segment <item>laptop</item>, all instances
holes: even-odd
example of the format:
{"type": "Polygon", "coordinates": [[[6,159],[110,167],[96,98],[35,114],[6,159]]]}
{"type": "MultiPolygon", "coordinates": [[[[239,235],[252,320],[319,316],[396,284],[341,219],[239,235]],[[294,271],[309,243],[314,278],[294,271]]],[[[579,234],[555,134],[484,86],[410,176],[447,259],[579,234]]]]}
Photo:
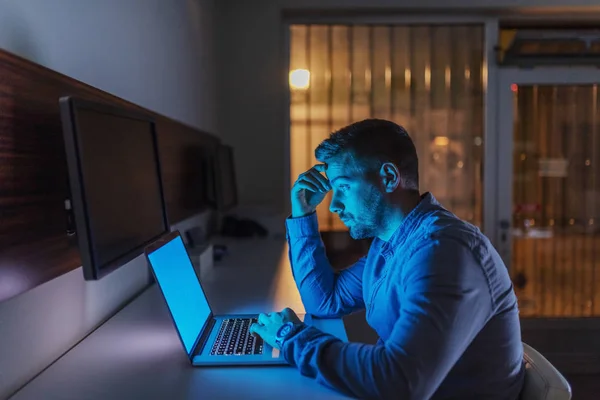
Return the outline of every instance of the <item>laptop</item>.
{"type": "Polygon", "coordinates": [[[145,249],[145,254],[151,270],[166,302],[175,326],[188,357],[194,366],[239,365],[267,365],[288,364],[278,350],[263,342],[261,338],[252,336],[249,332],[250,325],[257,321],[258,314],[246,315],[214,315],[179,232],[175,231],[166,235],[145,249]]]}

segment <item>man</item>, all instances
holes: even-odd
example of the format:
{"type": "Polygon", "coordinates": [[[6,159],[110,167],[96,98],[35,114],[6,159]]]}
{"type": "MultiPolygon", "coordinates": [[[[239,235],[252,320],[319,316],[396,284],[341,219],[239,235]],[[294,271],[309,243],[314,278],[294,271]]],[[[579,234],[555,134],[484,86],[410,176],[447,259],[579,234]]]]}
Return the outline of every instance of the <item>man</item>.
{"type": "Polygon", "coordinates": [[[292,269],[307,313],[325,317],[338,317],[365,308],[367,321],[380,337],[376,345],[343,342],[314,328],[302,324],[292,310],[261,316],[251,330],[271,345],[281,349],[287,361],[302,373],[346,394],[362,398],[427,399],[518,399],[524,376],[523,357],[516,297],[505,265],[487,238],[475,227],[463,221],[442,207],[430,193],[420,194],[418,184],[418,159],[413,142],[402,127],[385,120],[365,120],[341,129],[317,147],[315,154],[320,163],[301,175],[292,188],[292,215],[286,222],[292,269]],[[354,239],[374,237],[367,256],[338,274],[334,273],[326,257],[318,229],[315,209],[329,190],[334,190],[330,210],[338,214],[354,239]]]}

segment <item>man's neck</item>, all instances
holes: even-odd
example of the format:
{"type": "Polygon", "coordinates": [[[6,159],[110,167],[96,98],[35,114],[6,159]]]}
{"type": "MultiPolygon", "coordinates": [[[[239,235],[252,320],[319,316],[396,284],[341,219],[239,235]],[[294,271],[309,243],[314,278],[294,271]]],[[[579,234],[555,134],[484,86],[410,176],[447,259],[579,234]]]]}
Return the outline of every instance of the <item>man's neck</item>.
{"type": "Polygon", "coordinates": [[[386,241],[389,241],[390,239],[411,211],[418,205],[421,200],[421,195],[416,191],[412,192],[406,192],[399,195],[397,200],[389,209],[385,219],[385,226],[381,234],[378,235],[379,239],[386,241]]]}

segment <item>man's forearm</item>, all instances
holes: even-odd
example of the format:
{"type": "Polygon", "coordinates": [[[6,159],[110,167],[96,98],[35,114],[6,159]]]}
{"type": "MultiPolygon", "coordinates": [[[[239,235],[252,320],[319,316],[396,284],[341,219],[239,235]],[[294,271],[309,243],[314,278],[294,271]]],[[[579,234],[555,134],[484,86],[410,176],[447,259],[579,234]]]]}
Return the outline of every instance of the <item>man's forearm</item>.
{"type": "Polygon", "coordinates": [[[294,278],[307,312],[319,316],[326,317],[337,316],[342,312],[341,305],[336,300],[334,294],[335,274],[326,256],[324,248],[319,238],[293,238],[288,240],[289,250],[289,257],[294,278]]]}
{"type": "Polygon", "coordinates": [[[288,231],[289,258],[295,280],[307,312],[319,316],[329,317],[342,315],[364,306],[362,299],[362,288],[361,284],[362,272],[362,265],[339,275],[335,274],[326,256],[325,249],[320,237],[316,215],[312,215],[287,221],[288,231]]]}
{"type": "Polygon", "coordinates": [[[345,343],[331,335],[322,332],[313,327],[307,327],[285,343],[283,347],[283,355],[290,364],[298,368],[302,375],[315,378],[317,382],[351,396],[362,398],[409,398],[409,385],[384,345],[369,345],[357,343],[345,343]]]}

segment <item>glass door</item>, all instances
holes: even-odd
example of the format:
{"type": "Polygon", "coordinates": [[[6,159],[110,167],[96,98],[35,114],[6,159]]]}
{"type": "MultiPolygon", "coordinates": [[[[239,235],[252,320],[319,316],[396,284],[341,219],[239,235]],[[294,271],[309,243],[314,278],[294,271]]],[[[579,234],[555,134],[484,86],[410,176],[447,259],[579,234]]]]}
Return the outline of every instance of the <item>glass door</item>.
{"type": "Polygon", "coordinates": [[[600,209],[600,107],[598,103],[598,87],[600,72],[594,68],[501,69],[499,79],[499,102],[497,108],[499,125],[498,150],[497,247],[510,271],[518,298],[522,317],[557,318],[600,317],[600,209]]]}

